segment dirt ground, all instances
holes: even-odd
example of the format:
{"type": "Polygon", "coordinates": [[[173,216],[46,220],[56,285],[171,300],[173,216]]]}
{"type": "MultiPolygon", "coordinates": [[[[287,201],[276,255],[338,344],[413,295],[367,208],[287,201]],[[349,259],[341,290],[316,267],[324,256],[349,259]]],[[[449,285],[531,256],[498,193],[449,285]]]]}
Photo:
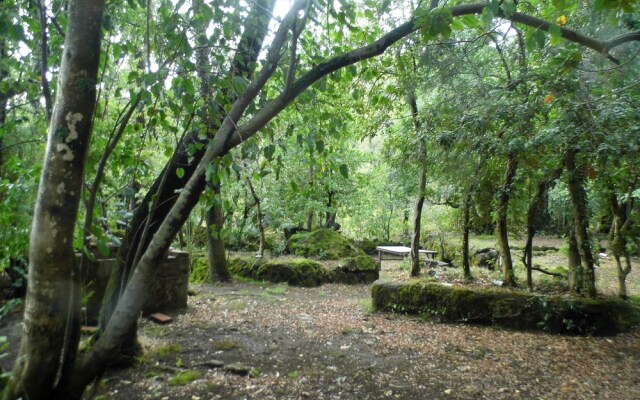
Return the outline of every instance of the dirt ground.
{"type": "MultiPolygon", "coordinates": [[[[284,285],[261,285],[253,283],[233,283],[225,285],[204,285],[196,287],[186,312],[172,315],[175,319],[171,325],[160,326],[145,319],[141,320],[141,338],[146,351],[137,368],[111,373],[103,382],[99,394],[108,399],[446,399],[640,399],[640,331],[606,338],[556,336],[540,333],[506,331],[492,328],[442,324],[399,315],[370,313],[370,286],[325,285],[318,288],[295,288],[284,285]],[[170,380],[184,370],[197,371],[199,378],[182,386],[170,380]],[[239,363],[251,376],[241,376],[227,369],[239,363]]],[[[400,263],[384,261],[383,276],[400,275],[400,263]]]]}
{"type": "MultiPolygon", "coordinates": [[[[566,337],[534,332],[518,332],[485,327],[435,323],[401,315],[371,312],[370,286],[325,285],[317,288],[298,288],[281,285],[235,282],[230,284],[193,286],[187,310],[168,314],[174,318],[172,323],[163,326],[141,317],[139,335],[145,351],[135,368],[110,371],[101,381],[96,394],[98,399],[403,399],[599,399],[632,400],[640,398],[640,329],[613,337],[566,337]]],[[[382,274],[386,278],[405,276],[401,262],[383,261],[382,274]]],[[[0,335],[16,329],[5,325],[0,335]]],[[[451,271],[439,270],[438,275],[445,276],[451,271]]],[[[11,352],[15,351],[18,342],[12,341],[11,352]]]]}

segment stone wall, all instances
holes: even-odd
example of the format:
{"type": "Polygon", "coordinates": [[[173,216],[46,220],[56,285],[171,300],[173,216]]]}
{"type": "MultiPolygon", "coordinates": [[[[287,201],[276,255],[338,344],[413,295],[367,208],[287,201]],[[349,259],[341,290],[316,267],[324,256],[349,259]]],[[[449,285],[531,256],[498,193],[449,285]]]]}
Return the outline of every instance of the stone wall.
{"type": "Polygon", "coordinates": [[[581,298],[553,296],[545,296],[501,289],[475,288],[447,286],[437,283],[415,282],[375,282],[372,291],[373,306],[376,310],[389,311],[431,316],[440,321],[490,325],[526,330],[542,330],[553,333],[596,335],[613,334],[629,330],[640,323],[640,313],[638,309],[618,299],[610,298],[593,300],[581,298]]]}
{"type": "MultiPolygon", "coordinates": [[[[147,299],[143,308],[143,313],[149,313],[183,308],[187,307],[189,267],[189,257],[187,252],[172,251],[164,262],[158,268],[156,279],[151,281],[148,288],[147,299]]],[[[89,263],[83,296],[85,303],[86,324],[93,325],[97,323],[99,313],[102,301],[108,282],[111,273],[116,264],[115,259],[109,258],[105,259],[98,259],[89,263]]]]}

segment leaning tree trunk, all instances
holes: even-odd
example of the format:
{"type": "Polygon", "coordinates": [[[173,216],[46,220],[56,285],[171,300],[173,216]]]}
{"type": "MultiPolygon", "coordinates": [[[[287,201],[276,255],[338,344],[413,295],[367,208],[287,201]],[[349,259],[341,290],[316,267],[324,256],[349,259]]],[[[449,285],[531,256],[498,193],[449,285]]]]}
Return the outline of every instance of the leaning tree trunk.
{"type": "Polygon", "coordinates": [[[82,188],[84,170],[91,133],[96,94],[97,75],[100,56],[101,34],[104,1],[75,1],[69,3],[68,24],[59,76],[56,102],[48,132],[48,141],[31,231],[29,258],[28,285],[20,349],[11,379],[3,395],[4,399],[24,398],[29,400],[65,398],[64,388],[72,370],[78,346],[80,322],[80,275],[77,267],[73,245],[74,231],[82,188]]]}
{"type": "MultiPolygon", "coordinates": [[[[134,258],[146,250],[162,222],[167,216],[177,200],[176,192],[183,188],[193,175],[199,162],[203,157],[207,148],[204,142],[199,139],[197,129],[184,137],[179,143],[175,152],[151,187],[135,212],[117,255],[118,264],[111,276],[100,313],[100,330],[106,327],[134,267],[134,258]],[[156,205],[151,211],[145,206],[155,200],[156,205]],[[185,173],[179,177],[174,171],[181,167],[185,173]],[[148,221],[148,234],[142,236],[148,221]],[[189,151],[195,148],[195,152],[189,151]]],[[[258,56],[265,38],[271,14],[275,0],[257,0],[246,20],[246,29],[239,43],[232,67],[231,75],[245,77],[248,81],[252,78],[258,56]]],[[[136,335],[135,326],[129,336],[130,340],[124,348],[133,351],[138,348],[135,342],[136,335]]],[[[205,188],[205,179],[198,179],[195,190],[199,195],[205,188]]],[[[188,199],[187,206],[191,208],[196,205],[200,197],[195,195],[188,199]]],[[[219,120],[213,130],[219,126],[219,120]]],[[[129,352],[123,349],[123,353],[129,352]]]]}
{"type": "Polygon", "coordinates": [[[498,200],[497,209],[497,233],[501,256],[501,265],[504,283],[505,286],[516,286],[514,271],[508,237],[507,219],[508,217],[508,206],[518,165],[518,161],[514,154],[510,154],[507,161],[505,176],[498,200]]]}
{"type": "Polygon", "coordinates": [[[573,207],[574,220],[576,237],[581,259],[583,276],[583,283],[587,296],[593,298],[596,296],[595,276],[595,262],[593,256],[591,244],[591,237],[589,229],[589,222],[586,192],[584,186],[584,172],[576,166],[577,150],[570,145],[565,156],[565,166],[567,170],[568,182],[568,188],[573,207]]]}

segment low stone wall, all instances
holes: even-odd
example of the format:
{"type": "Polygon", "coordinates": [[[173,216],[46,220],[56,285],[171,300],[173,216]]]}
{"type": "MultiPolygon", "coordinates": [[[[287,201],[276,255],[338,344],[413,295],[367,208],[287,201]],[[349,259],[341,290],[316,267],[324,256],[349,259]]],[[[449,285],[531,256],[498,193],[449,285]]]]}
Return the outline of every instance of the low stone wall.
{"type": "MultiPolygon", "coordinates": [[[[158,266],[156,278],[150,282],[147,292],[147,299],[143,308],[143,313],[148,313],[183,308],[187,306],[188,293],[189,259],[188,252],[172,251],[164,262],[158,266]]],[[[98,259],[89,263],[83,296],[86,301],[85,307],[86,323],[91,326],[97,323],[101,305],[111,273],[116,264],[115,259],[108,258],[106,259],[98,259]]]]}
{"type": "Polygon", "coordinates": [[[554,333],[597,335],[604,335],[627,331],[640,322],[640,311],[629,304],[615,298],[594,300],[552,296],[545,296],[495,289],[483,289],[445,286],[438,283],[415,283],[375,282],[372,289],[373,308],[380,311],[389,311],[432,316],[443,322],[456,322],[491,325],[524,330],[542,330],[554,333]]]}
{"type": "Polygon", "coordinates": [[[321,263],[309,259],[283,260],[278,259],[268,260],[244,257],[229,258],[229,269],[233,273],[247,278],[268,281],[276,283],[285,282],[293,286],[304,286],[308,287],[321,285],[325,283],[337,283],[348,284],[371,283],[379,278],[379,265],[371,256],[360,256],[342,259],[339,265],[328,271],[321,263]]]}

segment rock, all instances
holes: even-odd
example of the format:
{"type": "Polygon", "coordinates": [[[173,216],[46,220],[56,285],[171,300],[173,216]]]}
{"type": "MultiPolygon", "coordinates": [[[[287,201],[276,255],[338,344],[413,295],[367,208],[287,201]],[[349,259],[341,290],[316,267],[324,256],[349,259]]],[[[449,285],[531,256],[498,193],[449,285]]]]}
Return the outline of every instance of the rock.
{"type": "Polygon", "coordinates": [[[478,266],[485,267],[489,269],[493,270],[498,262],[500,255],[499,251],[495,249],[491,248],[486,248],[478,250],[474,253],[474,257],[478,266]]]}
{"type": "Polygon", "coordinates": [[[225,363],[223,361],[215,359],[213,359],[203,363],[203,365],[209,368],[213,369],[220,368],[224,367],[225,363]]]}
{"type": "Polygon", "coordinates": [[[241,376],[247,376],[251,372],[252,368],[245,365],[241,363],[233,363],[235,364],[231,364],[224,366],[224,370],[233,374],[241,376]]]}

